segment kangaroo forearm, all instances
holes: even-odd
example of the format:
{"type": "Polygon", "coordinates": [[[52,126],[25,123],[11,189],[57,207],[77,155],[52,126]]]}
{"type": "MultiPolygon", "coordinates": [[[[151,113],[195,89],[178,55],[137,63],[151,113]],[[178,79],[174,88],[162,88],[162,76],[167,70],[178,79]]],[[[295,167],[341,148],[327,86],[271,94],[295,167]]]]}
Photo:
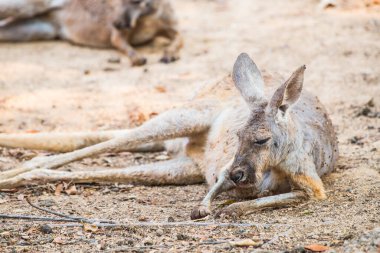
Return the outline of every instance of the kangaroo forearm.
{"type": "Polygon", "coordinates": [[[274,207],[282,207],[288,205],[295,204],[307,198],[307,193],[300,191],[292,192],[260,198],[254,200],[242,202],[235,203],[228,207],[229,208],[239,210],[243,214],[248,214],[253,212],[258,209],[274,207]]]}

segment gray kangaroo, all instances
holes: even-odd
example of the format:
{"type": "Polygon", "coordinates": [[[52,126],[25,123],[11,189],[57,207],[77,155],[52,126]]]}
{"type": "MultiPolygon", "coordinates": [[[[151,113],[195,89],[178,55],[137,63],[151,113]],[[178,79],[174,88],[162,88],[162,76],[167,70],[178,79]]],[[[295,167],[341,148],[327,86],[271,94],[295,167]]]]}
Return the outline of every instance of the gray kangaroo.
{"type": "Polygon", "coordinates": [[[135,51],[132,46],[137,46],[150,42],[157,36],[167,37],[171,42],[160,61],[166,63],[177,60],[179,56],[179,51],[182,46],[182,39],[176,29],[176,20],[170,3],[166,0],[122,0],[104,1],[82,0],[1,0],[0,5],[0,19],[3,23],[0,27],[0,41],[14,42],[23,41],[60,39],[69,41],[75,44],[94,47],[109,48],[115,48],[126,54],[130,59],[133,65],[142,65],[146,64],[146,59],[135,51]]]}
{"type": "Polygon", "coordinates": [[[295,203],[309,197],[319,199],[326,198],[324,187],[320,177],[332,171],[338,155],[337,141],[332,124],[323,106],[316,97],[302,90],[305,66],[298,68],[287,81],[270,85],[271,76],[263,78],[258,68],[248,55],[243,53],[237,59],[234,65],[232,74],[217,82],[205,86],[190,103],[163,113],[134,129],[80,133],[0,134],[0,145],[6,147],[20,147],[32,149],[40,149],[67,153],[46,157],[37,157],[14,169],[0,173],[0,189],[45,182],[67,180],[75,182],[119,182],[148,185],[180,185],[200,183],[206,180],[211,189],[204,199],[191,213],[191,219],[203,218],[211,213],[211,201],[219,194],[226,191],[238,197],[251,198],[252,200],[235,203],[222,210],[220,214],[241,215],[263,207],[278,206],[295,203]],[[105,152],[126,150],[131,151],[156,151],[164,148],[172,153],[173,160],[125,168],[70,172],[52,170],[68,163],[105,152]]]}

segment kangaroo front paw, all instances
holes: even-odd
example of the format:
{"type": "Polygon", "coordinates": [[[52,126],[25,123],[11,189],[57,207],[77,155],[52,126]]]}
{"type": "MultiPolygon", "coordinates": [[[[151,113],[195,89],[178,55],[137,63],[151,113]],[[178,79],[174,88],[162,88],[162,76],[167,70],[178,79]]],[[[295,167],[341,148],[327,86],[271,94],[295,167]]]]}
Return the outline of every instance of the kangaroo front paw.
{"type": "Polygon", "coordinates": [[[316,190],[314,193],[314,196],[313,197],[318,200],[325,200],[327,197],[325,193],[324,189],[318,189],[320,190],[316,190]]]}
{"type": "Polygon", "coordinates": [[[209,208],[202,205],[200,205],[193,209],[191,213],[191,220],[194,220],[203,218],[207,216],[211,213],[209,208]]]}
{"type": "Polygon", "coordinates": [[[178,56],[174,54],[169,53],[165,53],[163,57],[160,60],[160,62],[165,63],[167,64],[175,61],[179,59],[179,56],[178,56]]]}
{"type": "Polygon", "coordinates": [[[147,59],[144,57],[136,57],[138,56],[131,58],[132,67],[133,66],[141,66],[146,64],[147,63],[147,59]]]}

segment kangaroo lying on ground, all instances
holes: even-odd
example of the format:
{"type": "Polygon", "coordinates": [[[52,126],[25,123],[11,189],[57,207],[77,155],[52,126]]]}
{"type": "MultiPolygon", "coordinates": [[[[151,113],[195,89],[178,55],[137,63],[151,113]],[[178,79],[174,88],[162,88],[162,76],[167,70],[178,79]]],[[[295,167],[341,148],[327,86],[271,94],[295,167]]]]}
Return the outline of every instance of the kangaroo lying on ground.
{"type": "Polygon", "coordinates": [[[264,80],[258,68],[248,55],[243,53],[237,59],[233,69],[232,77],[228,76],[219,82],[206,86],[190,103],[163,113],[133,129],[92,133],[10,134],[0,134],[0,145],[7,147],[20,147],[32,149],[41,149],[68,153],[45,157],[37,157],[18,168],[0,173],[0,188],[10,188],[28,184],[67,180],[75,182],[119,182],[148,185],[180,185],[202,183],[206,178],[210,191],[200,205],[193,210],[191,217],[195,219],[207,216],[210,212],[211,202],[220,192],[228,191],[239,197],[250,198],[263,197],[255,200],[235,203],[224,209],[223,214],[243,214],[258,208],[294,203],[306,197],[321,199],[326,197],[323,185],[320,177],[332,171],[338,155],[336,136],[331,122],[323,106],[316,97],[306,92],[301,93],[303,84],[304,66],[296,70],[287,81],[282,83],[279,87],[269,86],[264,90],[264,80]],[[162,148],[176,153],[172,160],[120,169],[106,169],[98,171],[78,171],[72,172],[51,170],[71,162],[105,152],[126,150],[133,151],[154,151],[162,148]]]}
{"type": "Polygon", "coordinates": [[[146,63],[146,58],[138,54],[132,47],[150,42],[157,36],[164,36],[171,40],[171,44],[165,51],[161,61],[167,63],[177,60],[179,51],[182,46],[182,40],[176,29],[176,21],[173,11],[169,2],[165,0],[122,0],[104,1],[82,0],[1,0],[0,5],[0,20],[3,20],[3,27],[0,27],[0,41],[21,41],[63,39],[79,45],[108,48],[113,47],[128,55],[133,65],[142,65],[146,63]]]}

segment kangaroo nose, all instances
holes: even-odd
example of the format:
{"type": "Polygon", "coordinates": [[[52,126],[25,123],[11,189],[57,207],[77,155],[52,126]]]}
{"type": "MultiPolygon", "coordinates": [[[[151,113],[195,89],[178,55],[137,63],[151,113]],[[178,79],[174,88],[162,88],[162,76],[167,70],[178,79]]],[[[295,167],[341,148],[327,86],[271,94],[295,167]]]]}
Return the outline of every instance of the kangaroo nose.
{"type": "Polygon", "coordinates": [[[244,176],[244,172],[240,170],[234,172],[232,172],[230,176],[231,180],[236,183],[240,182],[243,178],[244,176]]]}
{"type": "Polygon", "coordinates": [[[121,21],[115,21],[113,24],[115,28],[119,30],[123,29],[123,25],[124,26],[121,21]]]}
{"type": "Polygon", "coordinates": [[[125,19],[119,19],[113,22],[114,27],[119,30],[127,29],[131,28],[132,24],[130,23],[132,22],[130,17],[131,16],[127,15],[123,18],[125,19]]]}

